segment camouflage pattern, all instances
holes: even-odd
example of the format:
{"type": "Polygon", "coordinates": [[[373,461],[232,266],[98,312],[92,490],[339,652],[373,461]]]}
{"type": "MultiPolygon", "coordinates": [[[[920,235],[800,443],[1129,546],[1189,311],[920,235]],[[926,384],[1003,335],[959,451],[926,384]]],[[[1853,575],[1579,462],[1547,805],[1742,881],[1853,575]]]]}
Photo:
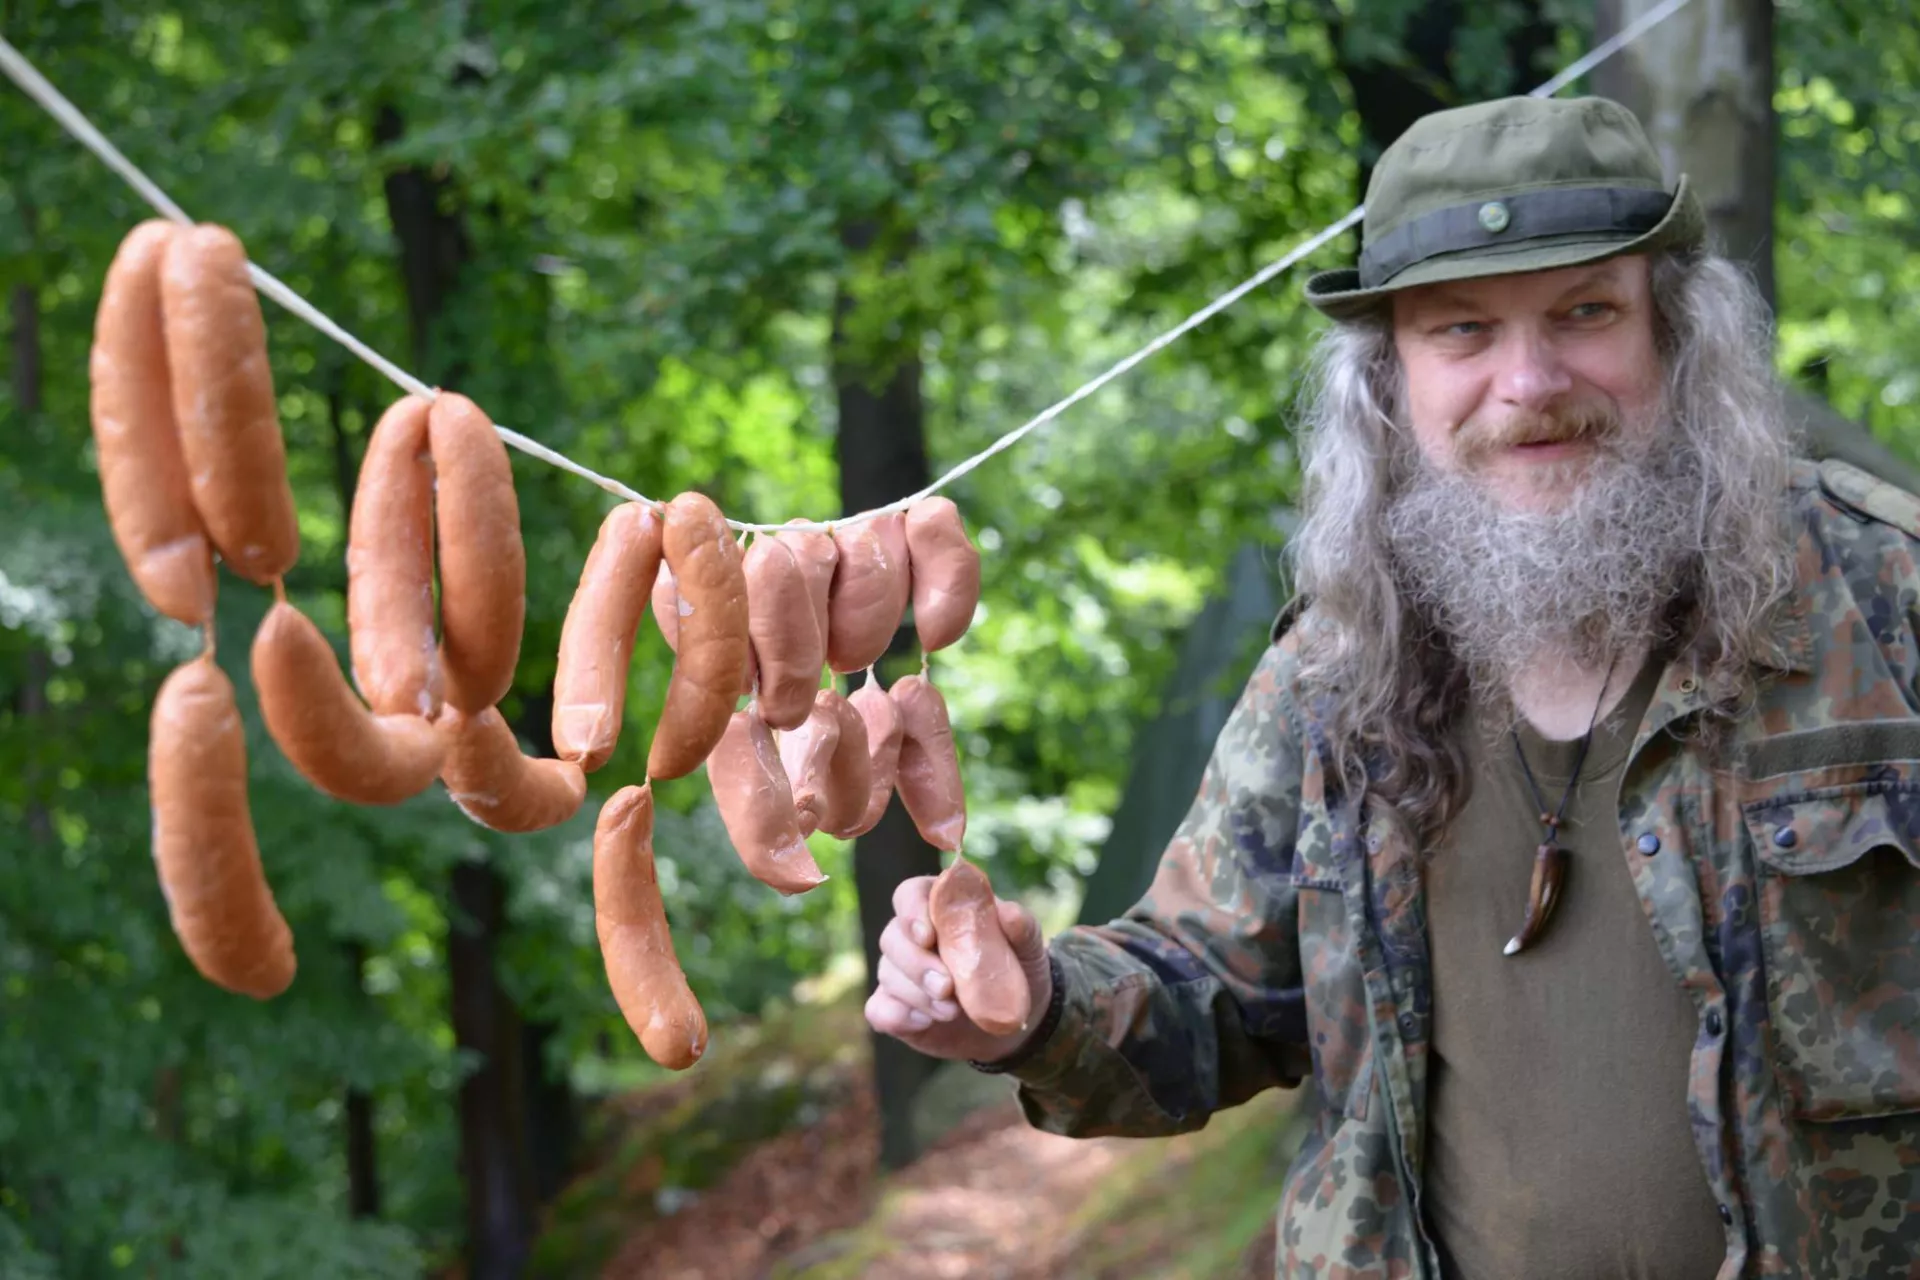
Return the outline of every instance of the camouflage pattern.
{"type": "MultiPolygon", "coordinates": [[[[1636,735],[1620,786],[1620,848],[1661,954],[1699,1014],[1686,1103],[1704,1174],[1721,1209],[1727,1255],[1718,1276],[1858,1279],[1920,1276],[1920,517],[1920,501],[1841,463],[1796,466],[1791,497],[1798,538],[1796,590],[1776,619],[1757,701],[1715,753],[1687,732],[1711,694],[1679,663],[1667,668],[1636,735]]],[[[1328,786],[1321,732],[1293,680],[1298,646],[1289,632],[1267,650],[1217,742],[1199,791],[1143,900],[1110,925],[1069,929],[1052,942],[1065,979],[1061,1022],[1036,1055],[1013,1072],[1028,1120],[1052,1133],[1152,1136],[1191,1130],[1262,1090],[1313,1081],[1326,1104],[1284,1181],[1278,1204],[1278,1275],[1305,1280],[1440,1276],[1420,1211],[1431,993],[1419,857],[1393,816],[1328,786]]]]}

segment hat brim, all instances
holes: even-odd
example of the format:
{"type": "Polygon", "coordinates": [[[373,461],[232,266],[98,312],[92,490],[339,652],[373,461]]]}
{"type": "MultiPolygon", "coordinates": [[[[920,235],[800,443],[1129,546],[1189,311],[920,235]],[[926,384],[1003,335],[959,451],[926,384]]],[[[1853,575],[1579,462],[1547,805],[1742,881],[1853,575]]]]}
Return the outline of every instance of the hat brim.
{"type": "Polygon", "coordinates": [[[1705,216],[1684,175],[1676,183],[1674,198],[1661,221],[1643,234],[1585,234],[1538,238],[1518,244],[1470,249],[1431,257],[1406,268],[1388,282],[1370,289],[1361,287],[1357,268],[1332,269],[1314,274],[1305,285],[1306,301],[1335,320],[1358,319],[1376,310],[1391,294],[1422,285],[1560,269],[1661,249],[1698,246],[1705,237],[1705,216]]]}

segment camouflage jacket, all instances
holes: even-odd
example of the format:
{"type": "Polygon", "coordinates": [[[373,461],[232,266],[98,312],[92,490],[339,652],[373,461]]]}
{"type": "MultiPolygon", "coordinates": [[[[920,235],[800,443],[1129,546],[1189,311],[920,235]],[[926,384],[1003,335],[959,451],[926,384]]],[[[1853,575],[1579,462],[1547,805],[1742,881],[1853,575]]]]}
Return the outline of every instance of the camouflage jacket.
{"type": "MultiPolygon", "coordinates": [[[[1758,701],[1715,764],[1676,733],[1710,694],[1680,663],[1666,668],[1623,768],[1618,818],[1622,852],[1661,954],[1698,1012],[1685,1106],[1726,1234],[1720,1277],[1912,1277],[1920,1275],[1920,501],[1843,464],[1797,465],[1791,501],[1798,537],[1796,588],[1776,619],[1758,701]]],[[[1052,1026],[1012,1069],[1029,1121],[1058,1134],[1152,1136],[1191,1130],[1263,1090],[1314,1081],[1324,1103],[1279,1192],[1278,1274],[1308,1280],[1440,1276],[1420,1210],[1431,997],[1420,864],[1400,825],[1331,788],[1318,727],[1295,687],[1296,645],[1281,624],[1218,739],[1197,794],[1144,898],[1113,923],[1064,931],[1052,944],[1061,993],[1052,1026]]]]}

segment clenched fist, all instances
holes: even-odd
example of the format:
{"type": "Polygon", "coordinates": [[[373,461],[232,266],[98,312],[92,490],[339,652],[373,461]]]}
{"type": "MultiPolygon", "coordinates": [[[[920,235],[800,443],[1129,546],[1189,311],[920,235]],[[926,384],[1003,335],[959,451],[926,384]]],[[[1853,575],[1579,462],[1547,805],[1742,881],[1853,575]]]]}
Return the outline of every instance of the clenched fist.
{"type": "Polygon", "coordinates": [[[1018,903],[1003,900],[996,903],[999,921],[1031,992],[1032,1026],[1004,1035],[992,1035],[969,1019],[956,1000],[954,982],[939,953],[939,941],[930,918],[929,897],[935,877],[925,876],[904,880],[893,893],[894,916],[881,933],[877,984],[864,1009],[872,1029],[893,1036],[919,1052],[935,1058],[988,1062],[1011,1055],[1035,1030],[1052,997],[1051,971],[1042,933],[1032,914],[1018,903]]]}

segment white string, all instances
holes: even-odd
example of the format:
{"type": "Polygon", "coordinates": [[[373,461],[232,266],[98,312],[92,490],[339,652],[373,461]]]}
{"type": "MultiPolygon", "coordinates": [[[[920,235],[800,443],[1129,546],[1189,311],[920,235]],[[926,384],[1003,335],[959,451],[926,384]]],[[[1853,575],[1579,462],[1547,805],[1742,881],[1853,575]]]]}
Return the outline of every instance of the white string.
{"type": "MultiPolygon", "coordinates": [[[[728,520],[728,525],[741,532],[826,531],[901,510],[943,489],[1264,284],[1364,219],[1364,203],[1150,342],[938,478],[924,489],[881,507],[834,520],[760,524],[728,520]]],[[[78,140],[124,178],[151,206],[176,222],[191,225],[190,217],[116,148],[7,41],[0,36],[0,68],[78,140]]],[[[258,290],[342,345],[407,391],[433,400],[438,393],[354,337],[265,270],[249,262],[249,272],[258,290]]],[[[1550,97],[1692,1],[1666,0],[1534,90],[1528,96],[1550,97]]],[[[607,492],[657,508],[663,504],[582,465],[524,435],[495,424],[504,443],[594,483],[607,492]]]]}
{"type": "MultiPolygon", "coordinates": [[[[438,390],[427,386],[343,329],[283,283],[256,265],[249,263],[249,271],[259,290],[343,345],[404,389],[429,400],[437,399],[438,390]]],[[[660,505],[656,500],[649,499],[617,480],[603,476],[538,442],[511,429],[495,424],[495,429],[504,442],[546,462],[589,480],[609,492],[628,500],[643,502],[656,507],[660,505]]]]}

